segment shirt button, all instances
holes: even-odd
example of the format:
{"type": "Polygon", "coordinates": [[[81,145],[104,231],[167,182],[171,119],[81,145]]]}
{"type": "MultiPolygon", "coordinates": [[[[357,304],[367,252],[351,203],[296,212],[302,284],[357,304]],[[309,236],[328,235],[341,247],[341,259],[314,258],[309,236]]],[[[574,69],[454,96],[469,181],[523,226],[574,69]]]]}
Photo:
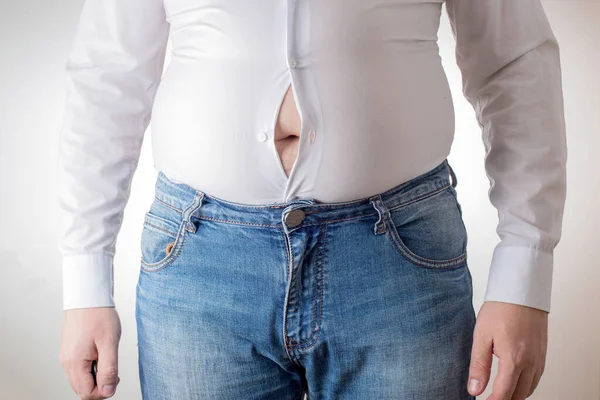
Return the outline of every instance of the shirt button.
{"type": "Polygon", "coordinates": [[[257,139],[262,142],[264,142],[267,138],[267,134],[265,132],[261,132],[261,133],[257,135],[257,139]]]}
{"type": "Polygon", "coordinates": [[[298,63],[297,62],[295,59],[289,59],[289,66],[292,68],[296,68],[298,63]]]}
{"type": "Polygon", "coordinates": [[[312,132],[311,130],[310,139],[311,143],[314,143],[316,134],[317,133],[313,130],[312,132]]]}

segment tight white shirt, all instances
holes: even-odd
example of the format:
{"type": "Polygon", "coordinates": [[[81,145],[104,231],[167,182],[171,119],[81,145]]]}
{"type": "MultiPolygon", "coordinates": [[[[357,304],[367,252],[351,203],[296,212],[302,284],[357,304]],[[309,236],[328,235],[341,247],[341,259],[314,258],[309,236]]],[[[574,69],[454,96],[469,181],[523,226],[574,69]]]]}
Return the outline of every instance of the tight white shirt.
{"type": "MultiPolygon", "coordinates": [[[[430,170],[449,156],[455,125],[452,98],[438,51],[437,37],[443,0],[261,0],[251,1],[183,0],[85,0],[66,69],[66,105],[59,149],[59,202],[63,225],[59,245],[63,258],[63,309],[114,306],[113,265],[115,246],[146,129],[152,117],[152,147],[155,168],[175,180],[229,201],[254,204],[281,202],[309,196],[324,202],[348,201],[381,192],[430,170]],[[302,122],[297,160],[287,179],[272,139],[279,106],[291,83],[302,122]],[[172,40],[171,61],[162,75],[168,38],[172,40]]],[[[484,301],[496,300],[550,310],[553,251],[560,238],[566,187],[566,146],[559,48],[539,0],[446,0],[446,6],[456,40],[457,63],[462,73],[464,94],[476,111],[486,151],[484,167],[490,182],[489,197],[499,216],[497,232],[501,239],[494,252],[484,301]]]]}

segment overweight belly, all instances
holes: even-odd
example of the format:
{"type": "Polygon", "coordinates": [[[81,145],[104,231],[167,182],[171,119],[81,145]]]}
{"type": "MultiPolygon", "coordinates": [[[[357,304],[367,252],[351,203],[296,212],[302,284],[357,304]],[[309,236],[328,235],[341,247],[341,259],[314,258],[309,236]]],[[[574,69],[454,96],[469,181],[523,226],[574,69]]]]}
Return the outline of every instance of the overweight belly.
{"type": "Polygon", "coordinates": [[[454,131],[453,111],[449,90],[440,66],[423,67],[423,63],[404,62],[390,67],[394,72],[385,70],[369,71],[356,64],[354,68],[337,69],[337,76],[323,69],[297,70],[294,77],[297,98],[292,91],[290,76],[286,68],[240,68],[233,65],[170,64],[159,87],[154,105],[151,128],[154,166],[171,178],[225,200],[249,204],[263,204],[287,201],[300,197],[311,197],[324,202],[349,201],[386,190],[438,165],[449,153],[454,131]],[[316,129],[316,140],[312,133],[316,129]]]}
{"type": "Polygon", "coordinates": [[[221,198],[249,203],[261,203],[282,200],[289,175],[298,154],[300,130],[300,116],[296,106],[289,77],[282,73],[274,74],[272,69],[249,69],[223,63],[211,65],[205,63],[201,65],[171,62],[164,74],[154,102],[151,129],[154,165],[172,179],[181,181],[221,198]]]}

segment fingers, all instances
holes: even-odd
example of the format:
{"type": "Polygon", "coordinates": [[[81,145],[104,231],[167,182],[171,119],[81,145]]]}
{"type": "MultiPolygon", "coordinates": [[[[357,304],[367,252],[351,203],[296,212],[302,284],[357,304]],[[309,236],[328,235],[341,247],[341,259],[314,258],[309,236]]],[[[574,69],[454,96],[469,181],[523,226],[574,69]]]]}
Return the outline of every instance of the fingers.
{"type": "Polygon", "coordinates": [[[543,369],[536,372],[533,377],[532,382],[531,388],[527,395],[527,397],[530,397],[533,393],[537,387],[541,379],[541,377],[543,373],[543,369]]]}
{"type": "Polygon", "coordinates": [[[90,400],[103,399],[95,385],[91,371],[92,361],[96,354],[95,350],[88,353],[90,354],[83,359],[75,360],[65,360],[63,366],[67,373],[68,380],[75,393],[83,400],[90,400]]]}
{"type": "Polygon", "coordinates": [[[119,382],[117,367],[117,349],[121,333],[120,320],[114,307],[94,307],[68,310],[64,313],[64,320],[61,338],[60,363],[67,375],[70,384],[75,393],[83,400],[89,400],[104,399],[112,397],[119,382]],[[92,364],[94,360],[98,361],[97,365],[96,382],[92,371],[92,364]],[[108,391],[103,386],[109,386],[108,391]]]}
{"type": "Polygon", "coordinates": [[[511,400],[525,400],[531,394],[532,390],[532,385],[535,373],[535,370],[532,368],[525,368],[521,373],[518,379],[517,385],[512,395],[511,400]]]}
{"type": "Polygon", "coordinates": [[[476,327],[472,347],[469,373],[468,388],[469,393],[474,396],[480,395],[484,390],[488,383],[490,376],[493,358],[492,347],[492,338],[486,335],[480,334],[476,327]]]}
{"type": "MultiPolygon", "coordinates": [[[[498,372],[494,381],[492,394],[488,398],[487,400],[513,400],[513,395],[523,369],[519,364],[507,357],[500,357],[498,364],[498,372]]],[[[514,400],[521,399],[519,398],[515,398],[514,400]]],[[[529,387],[525,388],[529,390],[529,387]]]]}
{"type": "Polygon", "coordinates": [[[97,377],[97,385],[101,393],[106,397],[112,396],[115,392],[119,380],[118,377],[118,340],[112,340],[110,341],[104,342],[99,345],[99,349],[97,377]]]}

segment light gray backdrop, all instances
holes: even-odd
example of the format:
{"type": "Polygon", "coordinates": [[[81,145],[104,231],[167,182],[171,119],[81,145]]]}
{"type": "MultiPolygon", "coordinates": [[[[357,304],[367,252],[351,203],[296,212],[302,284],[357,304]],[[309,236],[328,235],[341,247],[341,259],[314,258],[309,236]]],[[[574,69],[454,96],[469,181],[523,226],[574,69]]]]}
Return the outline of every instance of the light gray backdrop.
{"type": "MultiPolygon", "coordinates": [[[[57,248],[57,208],[55,183],[57,147],[63,107],[63,69],[83,0],[2,0],[0,19],[0,171],[0,364],[0,398],[9,400],[58,399],[76,399],[58,362],[62,314],[61,283],[61,260],[57,248]]],[[[562,239],[555,252],[555,267],[547,362],[545,372],[533,398],[547,400],[596,400],[600,399],[600,249],[600,77],[600,1],[546,0],[544,5],[561,46],[569,150],[568,173],[568,195],[562,239]]],[[[456,136],[450,160],[459,178],[458,190],[469,235],[469,262],[474,282],[474,306],[478,311],[483,298],[492,251],[498,240],[495,231],[498,216],[486,197],[489,184],[483,169],[484,150],[479,129],[470,105],[462,98],[459,73],[454,60],[454,43],[445,14],[439,34],[442,54],[456,104],[456,136]]],[[[152,200],[156,172],[152,166],[150,141],[146,139],[118,240],[115,264],[116,302],[123,329],[119,358],[121,381],[115,399],[140,400],[134,311],[140,237],[144,214],[152,200]]],[[[491,382],[481,399],[490,395],[491,382]]],[[[498,360],[494,357],[494,377],[498,360]]]]}

